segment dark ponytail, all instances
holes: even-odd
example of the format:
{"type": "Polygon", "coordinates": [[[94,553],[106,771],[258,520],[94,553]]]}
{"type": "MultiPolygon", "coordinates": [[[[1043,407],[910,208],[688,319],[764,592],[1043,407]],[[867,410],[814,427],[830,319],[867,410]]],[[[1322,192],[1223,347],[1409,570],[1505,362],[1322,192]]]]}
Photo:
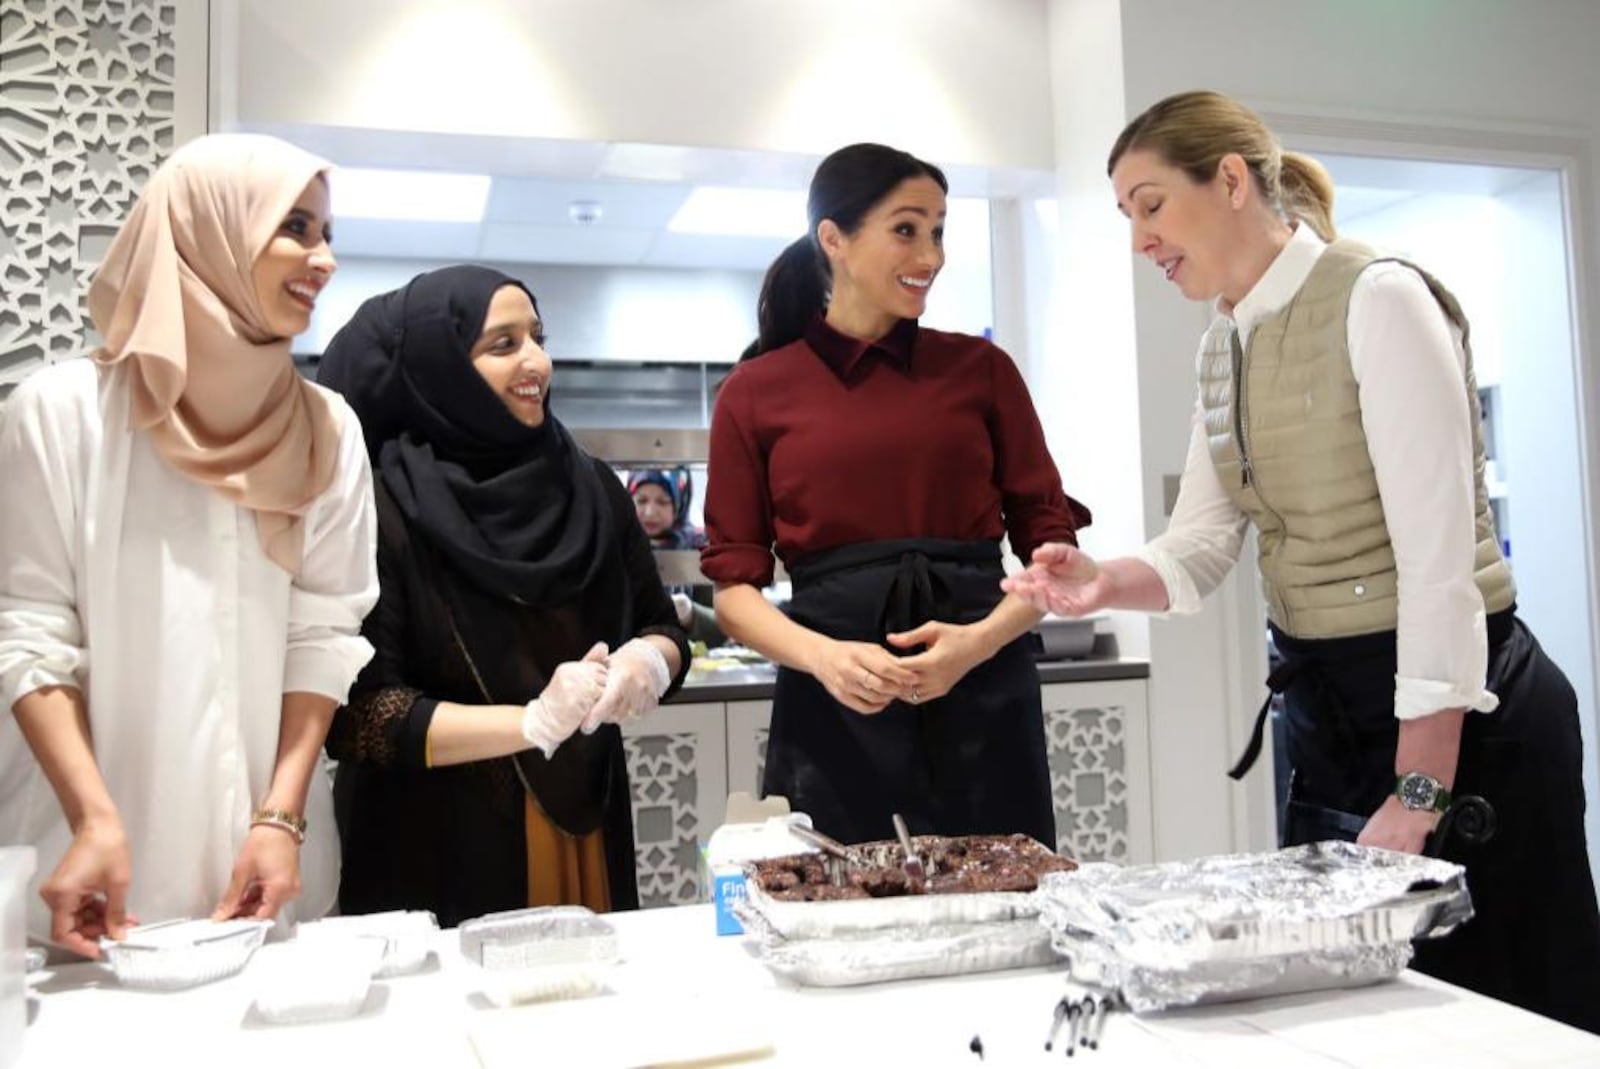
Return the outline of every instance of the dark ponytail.
{"type": "Polygon", "coordinates": [[[948,193],[947,177],[937,167],[900,150],[879,144],[861,143],[841,148],[824,159],[816,170],[809,189],[807,209],[809,232],[783,250],[767,271],[758,300],[757,314],[759,335],[754,353],[747,350],[744,360],[801,339],[810,320],[826,308],[829,292],[829,266],[814,236],[823,220],[831,220],[847,235],[857,232],[864,217],[905,180],[929,177],[948,193]]]}
{"type": "Polygon", "coordinates": [[[778,348],[801,337],[807,324],[827,303],[827,276],[825,262],[811,235],[798,239],[785,248],[767,270],[758,299],[757,315],[758,339],[753,356],[778,348]]]}

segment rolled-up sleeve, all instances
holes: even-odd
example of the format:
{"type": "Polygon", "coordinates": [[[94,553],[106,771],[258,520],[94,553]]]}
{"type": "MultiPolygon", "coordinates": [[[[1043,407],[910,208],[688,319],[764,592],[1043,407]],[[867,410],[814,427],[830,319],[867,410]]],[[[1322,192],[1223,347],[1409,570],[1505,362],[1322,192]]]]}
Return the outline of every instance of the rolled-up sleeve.
{"type": "Polygon", "coordinates": [[[359,424],[342,398],[332,399],[342,418],[340,455],[333,482],[308,512],[302,566],[290,590],[288,646],[284,674],[284,691],[316,693],[345,703],[352,683],[373,654],[373,647],[361,633],[361,623],[377,600],[376,527],[371,472],[359,424]]]}
{"type": "Polygon", "coordinates": [[[77,578],[72,547],[78,525],[76,494],[81,482],[81,429],[73,424],[66,398],[52,397],[50,386],[61,385],[56,378],[42,372],[19,386],[0,412],[0,699],[7,710],[28,693],[50,685],[83,688],[88,659],[78,605],[77,578]]]}
{"type": "Polygon", "coordinates": [[[748,583],[762,588],[772,582],[774,573],[772,509],[763,452],[752,428],[750,406],[744,380],[736,370],[723,384],[713,415],[709,444],[707,500],[705,509],[707,542],[701,553],[701,572],[718,584],[748,583]]]}
{"type": "Polygon", "coordinates": [[[1398,598],[1395,716],[1405,720],[1453,708],[1493,711],[1499,699],[1485,688],[1488,663],[1486,612],[1474,575],[1475,531],[1475,460],[1471,403],[1464,383],[1464,356],[1458,335],[1421,277],[1403,264],[1380,263],[1361,273],[1352,292],[1347,323],[1352,370],[1359,384],[1361,415],[1396,562],[1398,598]]]}

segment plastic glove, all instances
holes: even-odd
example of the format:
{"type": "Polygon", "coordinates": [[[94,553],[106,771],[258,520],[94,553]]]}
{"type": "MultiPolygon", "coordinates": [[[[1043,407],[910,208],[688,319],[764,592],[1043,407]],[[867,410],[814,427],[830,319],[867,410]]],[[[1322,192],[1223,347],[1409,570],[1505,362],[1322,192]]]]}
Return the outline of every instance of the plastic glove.
{"type": "Polygon", "coordinates": [[[687,629],[691,626],[693,618],[693,603],[688,595],[681,593],[674,593],[670,595],[680,627],[687,629]]]}
{"type": "Polygon", "coordinates": [[[625,643],[610,655],[604,692],[582,724],[582,731],[587,735],[607,722],[619,722],[638,718],[656,707],[660,697],[670,685],[671,675],[664,655],[653,643],[641,638],[634,638],[625,643]]]}
{"type": "Polygon", "coordinates": [[[529,743],[543,751],[547,758],[553,756],[558,746],[585,722],[604,692],[609,674],[606,644],[601,642],[595,644],[580,661],[563,663],[558,666],[541,694],[526,705],[521,726],[523,736],[529,743]]]}

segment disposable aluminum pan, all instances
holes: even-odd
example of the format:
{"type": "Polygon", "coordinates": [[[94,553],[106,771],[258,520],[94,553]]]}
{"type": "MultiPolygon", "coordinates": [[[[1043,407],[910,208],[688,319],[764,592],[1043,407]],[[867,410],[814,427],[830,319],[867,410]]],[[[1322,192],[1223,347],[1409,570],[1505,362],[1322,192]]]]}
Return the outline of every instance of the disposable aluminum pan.
{"type": "Polygon", "coordinates": [[[489,969],[520,969],[536,967],[615,963],[620,957],[614,925],[582,906],[534,907],[488,914],[462,923],[457,931],[462,956],[489,969]]]}
{"type": "Polygon", "coordinates": [[[1411,939],[1445,934],[1473,915],[1463,868],[1446,861],[1330,841],[1263,854],[1217,856],[1194,861],[1125,868],[1099,864],[1045,878],[1039,892],[1042,919],[1078,982],[1119,991],[1134,1011],[1378,982],[1398,974],[1411,959],[1411,939]]]}
{"type": "Polygon", "coordinates": [[[755,956],[774,973],[801,985],[835,987],[1049,965],[1058,961],[1049,933],[1034,917],[977,924],[936,924],[914,929],[882,929],[847,932],[828,937],[784,939],[747,902],[734,906],[745,928],[745,940],[755,956]]]}
{"type": "MultiPolygon", "coordinates": [[[[850,897],[819,901],[791,900],[777,895],[763,883],[763,875],[790,861],[813,865],[831,864],[818,855],[808,854],[746,863],[748,909],[759,913],[766,929],[788,940],[837,937],[850,933],[956,925],[977,925],[1037,918],[1039,908],[1033,893],[1035,877],[1012,883],[1028,890],[963,891],[946,889],[955,873],[941,870],[939,860],[952,844],[1001,841],[994,837],[958,837],[916,836],[912,842],[928,870],[927,893],[902,893],[884,897],[850,897]]],[[[891,875],[899,873],[903,854],[898,842],[887,841],[849,846],[857,873],[891,875]]],[[[1054,866],[1064,861],[1037,841],[1021,835],[1003,838],[1013,852],[1007,860],[1011,865],[1054,866]]],[[[845,871],[837,875],[847,883],[852,873],[845,871]]]]}

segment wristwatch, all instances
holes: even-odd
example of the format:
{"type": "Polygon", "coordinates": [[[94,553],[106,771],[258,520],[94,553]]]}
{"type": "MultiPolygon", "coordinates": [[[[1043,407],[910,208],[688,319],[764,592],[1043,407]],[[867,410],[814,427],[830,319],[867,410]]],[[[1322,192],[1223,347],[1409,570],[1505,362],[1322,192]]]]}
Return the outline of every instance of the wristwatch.
{"type": "Polygon", "coordinates": [[[1445,812],[1451,803],[1451,794],[1439,780],[1420,772],[1410,772],[1397,776],[1394,793],[1407,810],[1445,812]]]}

